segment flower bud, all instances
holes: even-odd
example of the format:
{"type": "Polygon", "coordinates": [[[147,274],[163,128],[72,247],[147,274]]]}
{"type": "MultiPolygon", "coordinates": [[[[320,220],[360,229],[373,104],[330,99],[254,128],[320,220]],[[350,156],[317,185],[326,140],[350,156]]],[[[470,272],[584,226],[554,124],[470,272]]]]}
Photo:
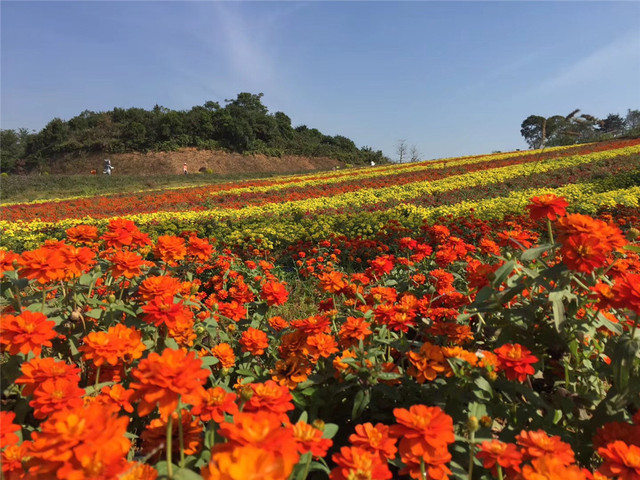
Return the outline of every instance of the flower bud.
{"type": "Polygon", "coordinates": [[[483,427],[487,428],[491,427],[491,426],[493,422],[492,418],[489,416],[485,415],[480,418],[480,423],[483,427]]]}
{"type": "Polygon", "coordinates": [[[469,432],[472,433],[478,430],[479,428],[479,421],[477,417],[475,416],[470,416],[467,421],[467,425],[466,425],[469,432]]]}
{"type": "Polygon", "coordinates": [[[629,241],[633,241],[639,238],[640,236],[640,230],[639,230],[635,228],[630,228],[628,231],[626,236],[629,241]]]}
{"type": "Polygon", "coordinates": [[[110,303],[114,303],[116,299],[116,296],[113,294],[109,294],[107,297],[108,302],[110,303]]]}
{"type": "Polygon", "coordinates": [[[240,391],[240,396],[241,400],[245,402],[250,400],[253,395],[253,391],[250,387],[246,386],[248,387],[243,387],[240,391]]]}
{"type": "Polygon", "coordinates": [[[324,421],[320,419],[317,419],[312,422],[313,427],[321,431],[324,431],[325,426],[325,422],[324,421]]]}

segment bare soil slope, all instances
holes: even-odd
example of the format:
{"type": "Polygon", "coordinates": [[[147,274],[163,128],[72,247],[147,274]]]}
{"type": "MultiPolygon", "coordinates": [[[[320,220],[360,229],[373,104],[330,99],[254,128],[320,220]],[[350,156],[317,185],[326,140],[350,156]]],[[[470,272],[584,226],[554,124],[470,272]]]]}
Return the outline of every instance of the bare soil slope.
{"type": "Polygon", "coordinates": [[[225,175],[252,173],[287,173],[320,170],[329,170],[342,164],[338,160],[320,157],[300,157],[296,156],[270,157],[263,155],[250,155],[232,154],[218,151],[200,150],[193,148],[185,148],[175,152],[126,153],[112,154],[94,153],[71,157],[67,156],[51,164],[50,174],[88,174],[95,169],[99,175],[102,171],[104,158],[110,158],[114,175],[151,175],[182,174],[183,164],[187,163],[189,173],[196,173],[210,168],[214,174],[225,175]]]}

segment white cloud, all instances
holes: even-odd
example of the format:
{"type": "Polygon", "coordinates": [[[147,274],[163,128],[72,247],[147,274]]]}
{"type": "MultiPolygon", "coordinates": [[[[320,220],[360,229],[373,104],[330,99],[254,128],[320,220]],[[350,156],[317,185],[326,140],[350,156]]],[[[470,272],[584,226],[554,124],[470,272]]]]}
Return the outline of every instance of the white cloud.
{"type": "Polygon", "coordinates": [[[537,95],[554,92],[558,90],[575,87],[579,85],[605,79],[612,79],[619,75],[635,75],[640,85],[640,45],[640,35],[636,32],[621,37],[561,70],[535,87],[530,93],[537,95]]]}

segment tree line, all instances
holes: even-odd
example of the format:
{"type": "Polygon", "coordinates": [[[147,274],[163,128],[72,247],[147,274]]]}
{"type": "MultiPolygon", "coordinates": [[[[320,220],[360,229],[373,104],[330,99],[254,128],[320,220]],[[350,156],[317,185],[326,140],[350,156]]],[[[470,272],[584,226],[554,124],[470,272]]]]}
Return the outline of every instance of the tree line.
{"type": "Polygon", "coordinates": [[[263,154],[271,156],[293,155],[334,158],[352,164],[384,163],[389,161],[381,152],[366,146],[359,149],[352,140],[341,135],[329,136],[305,125],[293,127],[290,118],[283,112],[270,113],[262,101],[263,94],[242,92],[234,100],[226,100],[223,108],[218,102],[208,101],[201,106],[195,106],[188,110],[173,110],[156,105],[152,110],[137,108],[117,108],[104,112],[85,111],[67,121],[55,117],[40,132],[30,132],[26,129],[0,130],[1,160],[2,171],[10,173],[35,170],[63,154],[98,152],[111,153],[160,151],[173,151],[186,147],[252,154],[263,154]]]}
{"type": "Polygon", "coordinates": [[[635,137],[640,136],[640,110],[628,110],[624,118],[618,114],[609,114],[605,119],[600,119],[588,114],[579,114],[581,110],[577,109],[565,116],[555,115],[547,118],[539,115],[531,115],[524,120],[521,125],[521,134],[530,147],[536,149],[544,147],[558,146],[607,140],[624,137],[635,137]]]}

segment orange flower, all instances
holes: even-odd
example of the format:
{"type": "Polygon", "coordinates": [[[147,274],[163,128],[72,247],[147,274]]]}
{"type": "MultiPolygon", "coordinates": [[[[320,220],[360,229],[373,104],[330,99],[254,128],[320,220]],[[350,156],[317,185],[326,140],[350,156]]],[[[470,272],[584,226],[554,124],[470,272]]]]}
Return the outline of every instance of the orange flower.
{"type": "Polygon", "coordinates": [[[219,425],[219,434],[228,439],[231,444],[244,446],[249,445],[273,452],[281,457],[287,468],[291,468],[297,463],[299,456],[296,443],[291,426],[286,427],[282,425],[279,415],[266,411],[258,412],[242,412],[235,414],[231,423],[226,422],[219,425]]]}
{"type": "Polygon", "coordinates": [[[372,325],[361,317],[347,317],[345,321],[342,325],[339,332],[340,343],[343,348],[348,348],[357,344],[360,340],[364,341],[373,332],[368,328],[372,325]]]}
{"type": "Polygon", "coordinates": [[[438,374],[443,373],[446,369],[445,363],[446,361],[441,348],[426,341],[421,347],[419,352],[408,352],[407,355],[411,365],[407,370],[408,374],[415,378],[417,382],[421,384],[428,380],[432,381],[436,378],[438,374]]]}
{"type": "Polygon", "coordinates": [[[138,289],[138,295],[142,301],[150,301],[157,297],[174,297],[178,292],[181,285],[179,280],[171,276],[149,276],[143,280],[138,289]]]}
{"type": "Polygon", "coordinates": [[[525,461],[545,455],[553,455],[565,465],[571,464],[575,462],[574,452],[569,444],[562,441],[559,436],[550,436],[542,430],[532,431],[527,431],[523,430],[520,434],[516,436],[516,442],[520,447],[525,461]]]}
{"type": "Polygon", "coordinates": [[[43,285],[54,281],[63,280],[65,277],[65,272],[66,266],[64,257],[58,249],[43,247],[35,250],[23,252],[17,261],[20,278],[34,279],[39,283],[43,285]]]}
{"type": "Polygon", "coordinates": [[[21,440],[15,432],[21,431],[21,426],[13,423],[16,415],[15,412],[0,411],[0,450],[6,446],[16,444],[21,440]]]}
{"type": "Polygon", "coordinates": [[[65,263],[65,280],[69,280],[73,278],[79,277],[84,273],[89,271],[96,262],[95,257],[95,252],[89,248],[85,247],[80,247],[66,246],[60,249],[60,252],[64,259],[65,263]]]}
{"type": "Polygon", "coordinates": [[[184,259],[187,253],[187,250],[184,238],[167,235],[158,237],[154,251],[154,255],[166,263],[172,266],[177,265],[177,262],[184,259]]]}
{"type": "Polygon", "coordinates": [[[495,476],[496,464],[506,469],[511,469],[519,473],[522,460],[522,453],[517,448],[515,444],[502,442],[498,440],[493,440],[489,441],[485,441],[480,444],[480,450],[476,457],[481,460],[485,469],[492,469],[495,476]]]}
{"type": "Polygon", "coordinates": [[[126,455],[130,447],[130,442],[125,436],[129,418],[116,416],[114,410],[98,405],[92,405],[86,408],[80,407],[53,413],[50,418],[40,425],[40,431],[32,432],[32,444],[29,450],[27,467],[30,475],[36,478],[79,479],[90,478],[116,478],[126,467],[126,455]]]}
{"type": "Polygon", "coordinates": [[[586,273],[590,273],[596,268],[603,267],[607,262],[606,253],[599,238],[593,235],[587,234],[579,234],[571,236],[565,240],[560,250],[563,262],[569,269],[580,272],[586,273]]]}
{"type": "Polygon", "coordinates": [[[268,319],[269,325],[277,332],[279,332],[283,330],[288,327],[289,327],[289,324],[285,319],[280,316],[275,316],[268,319]]]}
{"type": "Polygon", "coordinates": [[[27,460],[30,442],[24,442],[19,445],[16,444],[8,446],[2,450],[0,463],[1,465],[2,478],[5,480],[21,480],[26,478],[25,472],[23,468],[23,461],[27,460]]]}
{"type": "Polygon", "coordinates": [[[204,262],[210,259],[213,252],[213,247],[207,239],[202,239],[195,236],[190,236],[187,248],[187,253],[192,256],[199,260],[204,262]]]}
{"type": "Polygon", "coordinates": [[[174,326],[178,323],[182,324],[190,322],[193,322],[193,313],[184,304],[181,299],[178,303],[174,303],[174,296],[167,296],[163,297],[156,297],[141,307],[145,314],[142,319],[146,322],[154,325],[158,327],[162,325],[174,326]]]}
{"type": "Polygon", "coordinates": [[[640,479],[640,447],[633,445],[629,445],[619,440],[611,443],[604,447],[598,448],[598,454],[604,459],[604,463],[600,467],[599,472],[605,475],[622,480],[636,480],[640,479]]]}
{"type": "Polygon", "coordinates": [[[338,351],[337,345],[338,345],[333,336],[323,333],[318,333],[307,337],[307,344],[310,356],[315,359],[319,357],[327,358],[338,351]]]}
{"type": "Polygon", "coordinates": [[[298,329],[308,335],[326,332],[330,331],[330,319],[323,315],[315,315],[299,320],[293,320],[290,322],[292,327],[298,329]]]}
{"type": "Polygon", "coordinates": [[[370,423],[355,425],[355,433],[349,436],[349,442],[356,447],[360,447],[369,451],[376,452],[382,461],[394,459],[397,451],[396,442],[398,440],[390,435],[390,427],[381,423],[374,425],[370,423]]]}
{"type": "Polygon", "coordinates": [[[203,386],[207,379],[210,371],[202,368],[202,360],[195,358],[194,351],[164,349],[161,356],[153,351],[146,359],[141,360],[136,368],[132,370],[131,374],[134,380],[129,387],[135,390],[134,399],[140,399],[138,410],[139,415],[144,416],[152,412],[158,405],[162,420],[167,420],[170,413],[176,410],[179,396],[183,402],[195,406],[200,404],[205,394],[203,386]]]}
{"type": "Polygon", "coordinates": [[[227,392],[224,388],[217,386],[206,390],[203,402],[192,409],[192,413],[200,418],[204,422],[212,420],[221,424],[225,419],[225,413],[232,415],[239,412],[236,402],[237,395],[233,393],[227,392]]]}
{"type": "MultiPolygon", "coordinates": [[[[193,455],[198,453],[202,448],[203,429],[199,419],[193,418],[188,410],[182,409],[179,416],[177,411],[171,413],[172,419],[172,429],[171,433],[172,439],[172,445],[177,446],[171,450],[174,457],[179,456],[180,434],[180,415],[182,422],[182,430],[184,449],[185,455],[193,455]]],[[[166,452],[165,445],[167,436],[168,420],[168,416],[167,419],[159,418],[153,419],[141,434],[142,446],[142,452],[153,456],[154,460],[158,460],[165,457],[164,452],[166,452]]]]}
{"type": "Polygon", "coordinates": [[[293,433],[297,446],[299,454],[305,454],[311,451],[312,457],[323,457],[327,454],[327,450],[332,446],[333,442],[329,439],[323,438],[323,432],[311,425],[303,421],[299,421],[293,425],[293,433]]]}
{"type": "Polygon", "coordinates": [[[66,230],[67,240],[72,243],[76,243],[91,244],[97,239],[98,235],[98,231],[97,227],[93,226],[85,225],[77,225],[79,226],[72,227],[66,230]]]}
{"type": "Polygon", "coordinates": [[[122,324],[118,324],[113,327],[110,327],[107,332],[92,332],[82,339],[84,344],[80,346],[79,350],[83,353],[83,358],[87,360],[93,360],[94,365],[99,367],[106,363],[113,366],[117,365],[119,362],[130,363],[141,357],[146,348],[142,342],[142,337],[140,332],[133,327],[129,328],[122,324]]]}
{"type": "Polygon", "coordinates": [[[52,347],[51,339],[55,338],[57,334],[54,329],[55,325],[54,321],[50,320],[42,313],[25,310],[21,314],[16,316],[8,315],[0,315],[0,343],[9,354],[14,355],[21,353],[26,355],[32,351],[34,355],[39,356],[44,346],[48,347],[52,347]]]}
{"type": "Polygon", "coordinates": [[[616,280],[612,290],[615,300],[616,307],[627,308],[633,311],[638,315],[640,315],[640,274],[627,273],[615,279],[616,280]]]}
{"type": "Polygon", "coordinates": [[[523,467],[522,474],[522,479],[527,480],[588,480],[586,474],[578,466],[574,465],[568,466],[564,464],[556,457],[552,455],[545,455],[532,461],[532,466],[527,465],[523,467]]]}
{"type": "Polygon", "coordinates": [[[244,352],[248,352],[255,356],[264,354],[265,349],[268,348],[268,338],[266,332],[250,327],[243,333],[239,342],[244,352]]]}
{"type": "Polygon", "coordinates": [[[263,383],[253,383],[249,385],[253,393],[250,399],[244,405],[243,411],[248,412],[269,412],[278,415],[282,422],[289,421],[286,412],[295,409],[292,402],[293,398],[288,388],[277,384],[274,380],[269,380],[263,383]]]}
{"type": "Polygon", "coordinates": [[[340,272],[335,271],[331,271],[318,275],[318,279],[320,283],[320,287],[323,291],[328,293],[335,294],[339,293],[347,287],[346,275],[340,272]]]}
{"type": "Polygon", "coordinates": [[[125,246],[141,246],[148,245],[151,243],[147,234],[143,234],[132,221],[121,219],[112,219],[107,227],[107,231],[103,234],[101,238],[109,248],[121,248],[125,246]]]}
{"type": "Polygon", "coordinates": [[[277,360],[275,367],[271,372],[273,374],[272,379],[280,385],[285,386],[291,390],[295,389],[299,383],[306,381],[312,370],[312,365],[306,358],[298,355],[291,355],[282,360],[277,360]]]}
{"type": "Polygon", "coordinates": [[[21,369],[23,374],[14,382],[19,385],[25,385],[22,391],[23,396],[31,395],[38,386],[49,380],[63,378],[78,384],[80,380],[80,369],[75,365],[70,365],[64,362],[50,357],[44,358],[34,358],[29,361],[22,364],[21,369]]]}
{"type": "Polygon", "coordinates": [[[566,214],[566,207],[570,204],[562,197],[557,197],[552,194],[545,194],[538,197],[531,197],[530,202],[526,207],[529,211],[530,216],[532,220],[536,220],[546,218],[553,221],[566,214]]]}
{"type": "Polygon", "coordinates": [[[78,382],[74,380],[63,377],[62,378],[50,379],[37,386],[33,393],[33,398],[28,404],[34,408],[34,417],[38,419],[43,419],[53,412],[67,408],[75,408],[83,405],[82,397],[85,393],[84,389],[78,387],[78,382]]]}
{"type": "Polygon", "coordinates": [[[353,480],[357,479],[378,480],[385,480],[393,477],[386,462],[381,460],[378,454],[358,447],[348,447],[346,446],[341,448],[340,452],[333,454],[332,459],[337,466],[330,472],[329,480],[353,480]]]}
{"type": "Polygon", "coordinates": [[[156,480],[158,476],[158,472],[151,466],[147,464],[140,463],[134,462],[129,462],[124,471],[118,476],[118,480],[156,480]]]}
{"type": "Polygon", "coordinates": [[[261,298],[266,301],[269,306],[280,305],[285,304],[289,296],[289,294],[284,284],[277,281],[270,281],[262,284],[261,294],[261,298]]]}
{"type": "MultiPolygon", "coordinates": [[[[442,347],[442,352],[445,358],[454,358],[462,360],[466,362],[471,366],[475,366],[478,362],[478,357],[472,352],[465,350],[460,347],[457,346],[453,347],[442,347]]],[[[452,371],[450,374],[450,368],[447,373],[452,375],[452,371]]]]}
{"type": "Polygon", "coordinates": [[[507,379],[512,380],[517,380],[522,383],[528,375],[534,374],[536,370],[530,365],[538,362],[538,358],[530,354],[531,352],[520,344],[506,344],[494,350],[498,360],[498,370],[505,372],[507,379]]]}
{"type": "Polygon", "coordinates": [[[0,249],[0,279],[4,278],[4,272],[11,271],[15,270],[14,263],[21,257],[13,252],[2,249],[0,249]]]}
{"type": "Polygon", "coordinates": [[[115,279],[122,277],[129,279],[136,277],[142,274],[142,267],[146,264],[141,256],[134,252],[128,251],[116,251],[109,259],[112,264],[110,271],[112,275],[115,279]]]}
{"type": "Polygon", "coordinates": [[[120,384],[115,384],[112,386],[106,386],[101,389],[101,393],[99,396],[100,401],[107,405],[111,405],[115,407],[119,410],[121,408],[127,412],[132,413],[134,409],[130,402],[130,400],[134,392],[132,389],[126,389],[120,384]]]}
{"type": "Polygon", "coordinates": [[[235,364],[235,354],[231,346],[227,343],[221,343],[212,348],[211,352],[219,361],[222,368],[232,368],[235,364]]]}
{"type": "Polygon", "coordinates": [[[204,480],[288,480],[294,466],[285,460],[285,458],[271,451],[249,445],[245,446],[234,446],[226,444],[217,444],[212,451],[211,462],[200,471],[204,480]]]}
{"type": "Polygon", "coordinates": [[[445,464],[451,459],[447,444],[454,442],[453,423],[452,418],[438,407],[428,407],[424,405],[414,405],[408,410],[396,407],[393,412],[398,423],[391,427],[392,435],[399,438],[399,451],[401,459],[410,469],[415,470],[412,466],[419,465],[421,459],[425,462],[427,469],[434,469],[429,478],[440,478],[437,472],[446,473],[447,469],[445,464]]]}

